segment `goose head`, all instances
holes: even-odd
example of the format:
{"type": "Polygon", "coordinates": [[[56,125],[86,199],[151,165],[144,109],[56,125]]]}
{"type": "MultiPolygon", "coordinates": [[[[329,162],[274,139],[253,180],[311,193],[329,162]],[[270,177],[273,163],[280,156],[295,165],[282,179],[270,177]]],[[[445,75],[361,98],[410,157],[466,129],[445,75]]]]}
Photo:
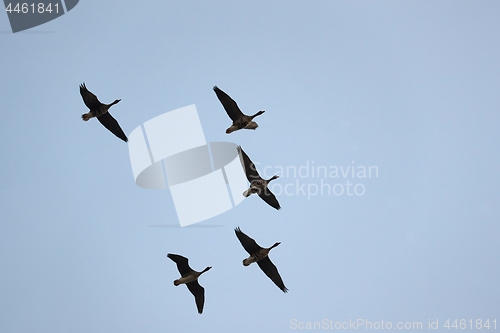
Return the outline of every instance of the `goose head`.
{"type": "Polygon", "coordinates": [[[267,179],[267,183],[271,182],[271,181],[279,178],[279,176],[277,175],[275,175],[272,177],[268,180],[267,179]]]}

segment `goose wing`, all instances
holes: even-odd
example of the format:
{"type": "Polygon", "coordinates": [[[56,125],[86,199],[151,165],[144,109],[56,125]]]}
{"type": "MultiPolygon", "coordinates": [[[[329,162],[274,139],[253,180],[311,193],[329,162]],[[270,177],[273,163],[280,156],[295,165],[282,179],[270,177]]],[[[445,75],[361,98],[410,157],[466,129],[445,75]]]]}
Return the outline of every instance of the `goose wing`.
{"type": "Polygon", "coordinates": [[[250,183],[254,180],[258,179],[262,179],[258,173],[254,164],[249,158],[246,153],[242,150],[241,146],[238,146],[237,149],[240,156],[240,159],[242,159],[242,164],[244,168],[245,172],[247,178],[250,183]]]}
{"type": "Polygon", "coordinates": [[[273,193],[268,189],[270,188],[265,188],[265,190],[257,195],[262,199],[268,204],[272,207],[278,210],[281,208],[279,203],[277,199],[273,193]]]}
{"type": "Polygon", "coordinates": [[[192,270],[188,264],[188,259],[180,255],[174,254],[170,254],[170,253],[166,256],[176,263],[179,272],[183,277],[187,274],[192,271],[192,270]]]}
{"type": "Polygon", "coordinates": [[[228,95],[223,91],[216,86],[214,86],[213,89],[215,92],[219,100],[223,106],[226,111],[226,112],[233,122],[238,120],[239,119],[244,115],[239,108],[236,102],[228,95]]]}
{"type": "Polygon", "coordinates": [[[114,119],[108,111],[97,118],[100,123],[111,132],[116,136],[126,142],[128,141],[128,139],[118,123],[115,118],[114,119]]]}
{"type": "Polygon", "coordinates": [[[237,237],[244,248],[250,255],[252,255],[261,249],[262,249],[255,241],[255,240],[247,235],[241,231],[239,227],[238,227],[234,229],[237,237]]]}
{"type": "Polygon", "coordinates": [[[86,88],[85,83],[80,84],[80,93],[85,104],[90,110],[92,110],[96,108],[101,106],[102,104],[95,95],[86,88]]]}
{"type": "Polygon", "coordinates": [[[265,257],[265,258],[257,262],[257,263],[261,269],[284,293],[288,292],[288,290],[285,286],[279,273],[276,267],[271,261],[269,257],[265,257]]]}
{"type": "Polygon", "coordinates": [[[199,315],[203,312],[204,302],[204,288],[199,284],[197,280],[194,281],[186,284],[186,285],[190,292],[194,295],[196,304],[198,311],[199,315]]]}

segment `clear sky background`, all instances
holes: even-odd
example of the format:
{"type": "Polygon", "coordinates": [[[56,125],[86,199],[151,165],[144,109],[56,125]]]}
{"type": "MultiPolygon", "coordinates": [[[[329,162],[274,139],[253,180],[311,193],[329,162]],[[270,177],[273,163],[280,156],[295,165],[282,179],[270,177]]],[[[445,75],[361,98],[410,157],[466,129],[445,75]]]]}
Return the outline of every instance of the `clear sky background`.
{"type": "Polygon", "coordinates": [[[11,34],[6,13],[0,14],[0,140],[2,153],[0,199],[0,332],[289,332],[295,322],[367,320],[373,322],[423,322],[439,320],[441,330],[447,319],[496,320],[500,330],[499,254],[500,82],[500,4],[496,1],[150,1],[146,2],[82,0],[72,11],[53,21],[25,32],[11,34]],[[289,186],[289,192],[277,195],[283,209],[276,211],[254,195],[226,213],[191,227],[180,228],[169,190],[144,190],[134,184],[127,145],[108,132],[94,119],[86,123],[80,117],[86,110],[77,88],[82,82],[105,103],[122,98],[110,111],[127,134],[147,120],[171,110],[196,103],[207,141],[226,141],[240,144],[261,169],[268,166],[268,178],[279,168],[309,166],[307,178],[283,173],[274,186],[289,186]],[[284,295],[255,265],[243,268],[241,260],[247,256],[233,232],[237,225],[263,247],[282,242],[270,254],[290,292],[284,295]],[[189,258],[192,268],[214,267],[199,279],[207,295],[203,315],[198,314],[190,291],[171,282],[180,275],[166,253],[179,253],[189,258]],[[236,100],[244,113],[267,112],[257,118],[259,129],[225,134],[230,121],[211,88],[216,84],[236,100]],[[377,166],[378,174],[371,177],[312,177],[312,165],[337,168],[377,166]],[[348,182],[364,189],[364,195],[326,194],[328,185],[339,190],[348,182]],[[324,192],[313,196],[314,188],[323,184],[324,192]]]}

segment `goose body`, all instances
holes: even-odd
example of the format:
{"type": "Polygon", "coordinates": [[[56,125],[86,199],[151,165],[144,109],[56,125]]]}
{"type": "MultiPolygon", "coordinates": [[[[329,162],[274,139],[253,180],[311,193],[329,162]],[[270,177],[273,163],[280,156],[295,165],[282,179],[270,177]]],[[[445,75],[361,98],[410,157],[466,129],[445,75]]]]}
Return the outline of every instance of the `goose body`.
{"type": "Polygon", "coordinates": [[[199,314],[203,313],[204,301],[204,289],[198,282],[199,276],[212,268],[211,266],[206,267],[203,271],[200,272],[192,270],[188,263],[188,259],[180,255],[170,253],[166,256],[176,263],[178,270],[181,275],[181,278],[174,280],[174,285],[177,286],[181,284],[185,284],[189,290],[193,295],[195,297],[195,301],[199,314]]]}
{"type": "Polygon", "coordinates": [[[276,242],[274,245],[268,248],[262,248],[257,251],[253,253],[247,258],[243,260],[243,264],[244,266],[248,266],[254,262],[258,262],[267,257],[270,251],[270,250],[279,245],[280,245],[280,242],[276,242]]]}
{"type": "Polygon", "coordinates": [[[279,203],[277,199],[268,187],[269,182],[275,179],[279,178],[279,176],[275,175],[268,180],[262,179],[258,173],[254,164],[249,158],[247,154],[242,150],[241,146],[238,146],[237,149],[241,159],[245,172],[247,179],[250,183],[249,189],[243,192],[243,196],[247,197],[255,193],[268,204],[272,207],[278,210],[281,208],[279,203]]]}
{"type": "Polygon", "coordinates": [[[226,130],[227,135],[228,134],[241,129],[251,129],[255,130],[259,125],[252,119],[264,113],[266,111],[259,111],[253,115],[246,115],[242,113],[237,104],[232,98],[223,91],[216,86],[214,86],[213,89],[224,108],[226,112],[233,122],[231,126],[226,130]]]}
{"type": "Polygon", "coordinates": [[[101,124],[116,136],[126,142],[129,141],[118,123],[111,115],[108,111],[110,107],[121,101],[118,99],[113,102],[109,104],[105,104],[101,103],[95,95],[87,89],[84,83],[80,85],[80,93],[85,104],[89,108],[89,112],[82,115],[82,120],[87,121],[92,118],[96,117],[101,124]]]}
{"type": "Polygon", "coordinates": [[[279,273],[275,265],[271,261],[268,257],[270,250],[280,245],[280,242],[276,242],[275,244],[268,248],[263,248],[256,243],[255,240],[250,237],[241,231],[239,227],[235,229],[235,233],[240,242],[245,250],[249,253],[250,257],[243,259],[243,265],[248,266],[255,262],[256,262],[261,269],[275,284],[281,290],[286,293],[288,290],[285,286],[279,273]]]}

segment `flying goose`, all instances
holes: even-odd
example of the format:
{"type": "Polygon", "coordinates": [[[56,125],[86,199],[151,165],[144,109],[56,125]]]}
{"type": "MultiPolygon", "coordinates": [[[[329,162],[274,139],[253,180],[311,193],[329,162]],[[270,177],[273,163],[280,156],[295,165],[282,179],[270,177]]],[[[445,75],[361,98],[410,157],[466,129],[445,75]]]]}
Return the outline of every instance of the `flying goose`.
{"type": "Polygon", "coordinates": [[[181,278],[175,280],[173,285],[177,286],[185,283],[190,292],[194,295],[197,308],[200,315],[203,311],[204,301],[204,288],[198,283],[198,279],[200,275],[212,268],[211,266],[206,267],[203,271],[199,272],[195,271],[191,269],[188,263],[188,259],[180,255],[170,253],[166,256],[176,263],[178,270],[181,274],[181,278]]]}
{"type": "Polygon", "coordinates": [[[112,117],[108,111],[111,106],[120,102],[120,98],[116,100],[110,104],[105,104],[101,103],[95,95],[86,88],[85,83],[80,85],[80,93],[86,106],[89,108],[89,112],[82,115],[82,118],[85,122],[94,117],[97,117],[98,121],[106,128],[110,131],[116,136],[126,142],[128,141],[128,139],[116,120],[112,117]]]}
{"type": "Polygon", "coordinates": [[[250,188],[243,193],[244,196],[247,197],[256,192],[262,200],[263,200],[267,203],[274,208],[278,210],[281,208],[279,203],[273,193],[269,190],[268,186],[269,182],[280,177],[276,175],[267,180],[262,179],[258,173],[254,164],[249,158],[246,153],[242,149],[240,145],[237,148],[239,154],[242,159],[242,163],[248,180],[250,183],[250,188]]]}
{"type": "Polygon", "coordinates": [[[286,288],[276,267],[271,261],[268,256],[271,249],[280,245],[280,242],[276,242],[275,244],[268,248],[263,248],[256,243],[255,240],[250,237],[241,231],[238,226],[235,230],[236,235],[243,247],[250,255],[249,257],[243,260],[243,265],[248,267],[251,263],[256,262],[264,273],[285,293],[289,290],[286,288]]]}
{"type": "Polygon", "coordinates": [[[222,104],[228,115],[234,123],[226,131],[227,135],[237,130],[244,129],[242,128],[255,130],[259,125],[252,119],[264,113],[266,111],[260,111],[255,114],[251,116],[246,115],[242,113],[237,104],[232,98],[223,91],[216,86],[213,87],[213,88],[219,100],[222,104]]]}

